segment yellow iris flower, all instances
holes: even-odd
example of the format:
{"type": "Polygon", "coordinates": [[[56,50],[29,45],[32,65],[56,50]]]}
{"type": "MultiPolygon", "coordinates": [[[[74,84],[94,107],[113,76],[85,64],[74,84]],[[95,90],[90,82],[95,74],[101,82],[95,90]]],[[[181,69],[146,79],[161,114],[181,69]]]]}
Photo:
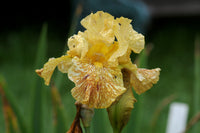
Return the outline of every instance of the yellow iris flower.
{"type": "Polygon", "coordinates": [[[137,66],[131,62],[130,55],[132,51],[139,54],[144,47],[144,36],[138,33],[133,29],[131,24],[131,20],[123,17],[117,18],[116,19],[111,15],[102,11],[99,11],[94,14],[92,13],[81,21],[81,24],[87,29],[83,32],[79,32],[68,39],[68,45],[69,49],[66,54],[58,58],[50,58],[43,68],[35,71],[45,80],[45,85],[49,85],[50,80],[54,70],[57,66],[60,71],[64,73],[68,73],[69,79],[75,83],[75,87],[71,91],[73,97],[79,102],[87,105],[92,108],[107,108],[123,94],[128,90],[124,87],[123,80],[123,76],[121,70],[125,68],[131,71],[131,76],[130,81],[136,92],[140,94],[151,88],[159,79],[159,68],[150,70],[137,68],[137,66]]]}

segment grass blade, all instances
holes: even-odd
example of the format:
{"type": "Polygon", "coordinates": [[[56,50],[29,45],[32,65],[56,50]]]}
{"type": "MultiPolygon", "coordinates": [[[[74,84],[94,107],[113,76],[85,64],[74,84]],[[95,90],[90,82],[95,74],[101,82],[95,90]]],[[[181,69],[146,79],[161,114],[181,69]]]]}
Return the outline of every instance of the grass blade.
{"type": "Polygon", "coordinates": [[[95,113],[91,124],[91,132],[94,133],[112,133],[112,125],[111,127],[110,123],[106,109],[95,109],[95,113]]]}
{"type": "Polygon", "coordinates": [[[6,129],[6,133],[19,133],[19,129],[16,116],[15,115],[8,101],[5,96],[2,96],[3,105],[3,109],[5,120],[6,129]]]}
{"type": "MultiPolygon", "coordinates": [[[[45,90],[45,88],[42,81],[39,77],[37,77],[36,73],[32,76],[35,76],[32,87],[33,87],[32,94],[33,94],[32,98],[33,98],[32,110],[31,121],[31,132],[34,133],[42,133],[43,123],[43,115],[44,111],[43,108],[44,102],[44,98],[46,95],[44,88],[45,90]]],[[[36,55],[35,67],[34,69],[42,67],[45,61],[47,45],[47,25],[46,22],[43,26],[41,31],[39,40],[38,45],[38,49],[36,55]]]]}
{"type": "Polygon", "coordinates": [[[39,39],[37,53],[36,55],[35,68],[38,68],[42,66],[46,60],[45,61],[47,46],[47,34],[48,26],[45,22],[42,27],[42,30],[41,30],[39,39]]]}
{"type": "Polygon", "coordinates": [[[200,112],[192,118],[191,119],[187,125],[187,126],[184,132],[183,133],[189,132],[187,131],[194,126],[196,123],[197,125],[200,120],[200,112]]]}
{"type": "Polygon", "coordinates": [[[67,126],[65,112],[63,104],[62,104],[60,95],[56,87],[54,86],[52,86],[51,89],[52,100],[53,104],[54,118],[55,132],[58,133],[65,133],[67,130],[67,126]]]}
{"type": "Polygon", "coordinates": [[[5,118],[6,129],[7,133],[19,133],[21,130],[21,133],[27,133],[27,128],[25,124],[25,122],[22,116],[21,112],[20,112],[16,102],[17,101],[12,95],[8,88],[5,86],[5,82],[3,78],[1,76],[0,78],[0,94],[2,98],[3,105],[3,109],[5,118]]]}
{"type": "Polygon", "coordinates": [[[156,126],[158,122],[158,120],[160,116],[161,115],[163,110],[173,101],[176,99],[176,95],[174,94],[171,95],[163,99],[157,106],[157,107],[154,112],[152,116],[151,122],[150,123],[150,127],[149,131],[152,133],[154,133],[156,128],[156,126]]]}

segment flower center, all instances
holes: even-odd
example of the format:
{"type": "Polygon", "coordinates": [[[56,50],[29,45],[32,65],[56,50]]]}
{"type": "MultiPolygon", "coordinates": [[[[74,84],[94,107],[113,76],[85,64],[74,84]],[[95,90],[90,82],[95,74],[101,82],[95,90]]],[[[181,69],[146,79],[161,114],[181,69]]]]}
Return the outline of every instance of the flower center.
{"type": "Polygon", "coordinates": [[[92,63],[98,62],[102,63],[107,62],[110,57],[118,48],[118,44],[119,43],[115,42],[109,46],[108,47],[105,43],[99,42],[97,42],[97,43],[91,46],[88,51],[86,55],[86,57],[92,61],[92,63]]]}

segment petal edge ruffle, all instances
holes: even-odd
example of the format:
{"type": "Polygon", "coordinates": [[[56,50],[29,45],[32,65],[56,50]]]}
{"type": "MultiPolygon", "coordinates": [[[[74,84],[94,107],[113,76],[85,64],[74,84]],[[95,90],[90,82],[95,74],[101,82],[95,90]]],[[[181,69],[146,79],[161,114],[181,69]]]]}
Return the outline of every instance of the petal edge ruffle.
{"type": "Polygon", "coordinates": [[[136,72],[131,74],[131,83],[133,87],[137,94],[140,94],[150,89],[153,85],[154,84],[156,84],[159,79],[160,71],[162,69],[158,68],[149,70],[147,69],[142,69],[138,68],[136,72]]]}

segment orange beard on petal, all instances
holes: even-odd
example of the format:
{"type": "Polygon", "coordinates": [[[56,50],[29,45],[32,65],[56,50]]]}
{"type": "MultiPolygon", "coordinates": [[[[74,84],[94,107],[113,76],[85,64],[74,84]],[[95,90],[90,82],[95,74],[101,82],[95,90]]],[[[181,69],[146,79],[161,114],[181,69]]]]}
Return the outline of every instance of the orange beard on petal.
{"type": "Polygon", "coordinates": [[[91,64],[83,63],[77,58],[73,59],[74,64],[70,69],[68,75],[69,77],[76,85],[71,91],[73,97],[78,101],[89,106],[91,108],[106,108],[110,106],[116,99],[126,91],[126,88],[123,87],[123,83],[122,76],[120,69],[116,68],[113,71],[113,69],[97,65],[91,64]]]}

